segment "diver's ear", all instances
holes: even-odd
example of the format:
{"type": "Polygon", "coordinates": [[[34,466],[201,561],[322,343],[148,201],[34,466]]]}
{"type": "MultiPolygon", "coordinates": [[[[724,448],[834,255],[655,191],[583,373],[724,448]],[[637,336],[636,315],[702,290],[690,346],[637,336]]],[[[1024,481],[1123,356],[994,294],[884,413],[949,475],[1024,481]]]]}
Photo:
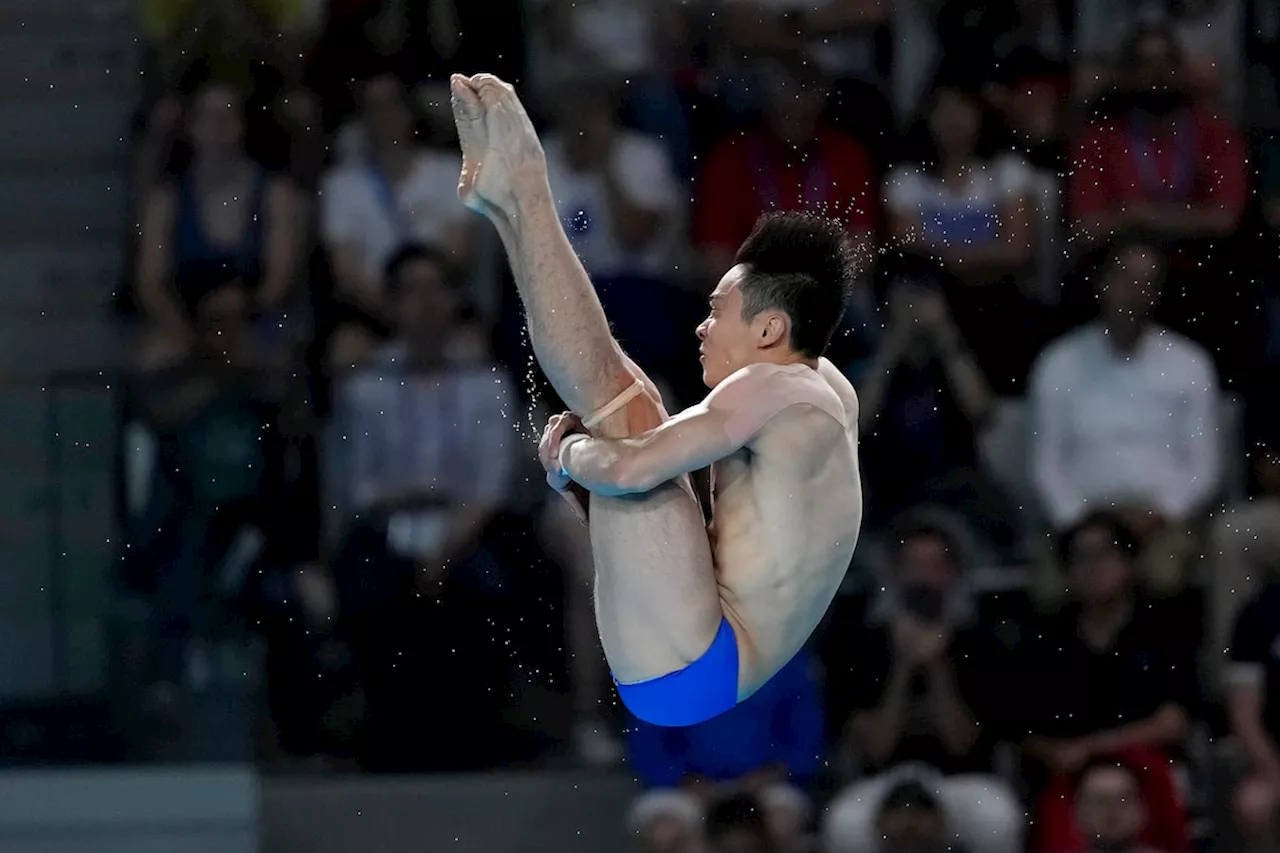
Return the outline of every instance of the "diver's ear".
{"type": "Polygon", "coordinates": [[[767,348],[783,343],[788,339],[790,331],[790,322],[784,313],[776,311],[763,312],[757,319],[757,347],[762,348],[767,348]]]}

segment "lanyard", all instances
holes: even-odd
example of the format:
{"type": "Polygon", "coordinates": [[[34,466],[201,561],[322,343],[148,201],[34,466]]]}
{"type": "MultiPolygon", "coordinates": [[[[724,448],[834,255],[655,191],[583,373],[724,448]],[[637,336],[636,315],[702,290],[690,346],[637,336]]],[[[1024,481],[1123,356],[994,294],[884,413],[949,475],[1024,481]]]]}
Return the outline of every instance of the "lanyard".
{"type": "Polygon", "coordinates": [[[1195,123],[1186,112],[1178,116],[1173,135],[1174,152],[1173,172],[1169,181],[1165,181],[1156,162],[1151,127],[1148,121],[1138,116],[1131,116],[1126,130],[1128,138],[1130,155],[1133,160],[1142,189],[1148,198],[1170,201],[1187,201],[1190,197],[1195,176],[1197,143],[1195,123]]]}

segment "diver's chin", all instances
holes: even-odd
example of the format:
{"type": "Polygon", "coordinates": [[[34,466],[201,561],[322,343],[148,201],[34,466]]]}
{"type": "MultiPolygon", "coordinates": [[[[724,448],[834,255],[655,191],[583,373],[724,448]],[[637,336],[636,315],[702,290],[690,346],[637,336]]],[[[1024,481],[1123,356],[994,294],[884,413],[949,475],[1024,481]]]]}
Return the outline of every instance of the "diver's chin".
{"type": "Polygon", "coordinates": [[[707,367],[704,358],[702,373],[702,380],[706,388],[713,389],[718,385],[722,378],[714,373],[707,367]]]}

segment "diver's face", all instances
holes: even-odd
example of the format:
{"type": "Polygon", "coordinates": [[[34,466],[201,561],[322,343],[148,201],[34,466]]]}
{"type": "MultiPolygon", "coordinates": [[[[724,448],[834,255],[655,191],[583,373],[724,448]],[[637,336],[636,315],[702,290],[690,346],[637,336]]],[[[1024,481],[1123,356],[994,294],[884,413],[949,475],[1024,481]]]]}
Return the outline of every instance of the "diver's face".
{"type": "Polygon", "coordinates": [[[737,265],[727,272],[710,296],[710,315],[697,327],[696,334],[701,343],[700,350],[703,380],[706,387],[713,388],[737,370],[753,362],[757,347],[754,324],[743,319],[743,300],[741,286],[746,274],[745,266],[737,265]]]}

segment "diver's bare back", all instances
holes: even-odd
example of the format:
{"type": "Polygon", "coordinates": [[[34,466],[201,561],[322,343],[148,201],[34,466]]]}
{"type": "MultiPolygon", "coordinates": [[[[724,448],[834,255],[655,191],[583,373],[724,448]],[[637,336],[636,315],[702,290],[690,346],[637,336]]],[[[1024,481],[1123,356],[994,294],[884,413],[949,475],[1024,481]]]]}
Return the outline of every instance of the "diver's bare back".
{"type": "Polygon", "coordinates": [[[862,498],[857,456],[857,397],[851,385],[827,359],[821,359],[817,370],[804,365],[775,368],[790,374],[785,381],[813,384],[802,396],[815,400],[826,398],[826,405],[791,406],[772,418],[749,446],[714,464],[712,471],[712,522],[709,529],[724,613],[734,627],[742,654],[740,684],[746,694],[754,691],[796,653],[812,634],[841,584],[853,554],[861,524],[862,498]]]}

